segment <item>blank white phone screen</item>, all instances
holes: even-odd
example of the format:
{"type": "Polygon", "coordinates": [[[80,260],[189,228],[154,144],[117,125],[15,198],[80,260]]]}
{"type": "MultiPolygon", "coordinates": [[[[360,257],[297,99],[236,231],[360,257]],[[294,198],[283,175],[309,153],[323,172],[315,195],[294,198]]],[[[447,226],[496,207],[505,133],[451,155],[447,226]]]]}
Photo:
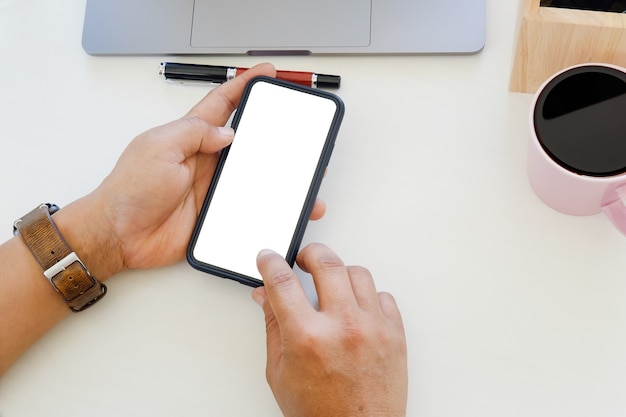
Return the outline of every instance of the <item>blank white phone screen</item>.
{"type": "Polygon", "coordinates": [[[259,251],[267,248],[286,256],[304,206],[330,129],[337,109],[336,103],[332,100],[266,82],[256,82],[253,86],[244,108],[231,146],[197,238],[193,253],[195,259],[204,263],[261,280],[256,265],[256,258],[259,251]]]}

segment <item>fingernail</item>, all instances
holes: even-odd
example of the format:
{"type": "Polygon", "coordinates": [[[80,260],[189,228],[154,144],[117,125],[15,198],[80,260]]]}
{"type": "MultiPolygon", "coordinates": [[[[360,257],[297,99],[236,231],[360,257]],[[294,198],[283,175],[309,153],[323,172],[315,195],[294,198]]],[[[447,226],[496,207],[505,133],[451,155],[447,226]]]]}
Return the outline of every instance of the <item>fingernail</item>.
{"type": "Polygon", "coordinates": [[[221,126],[223,127],[218,127],[218,131],[220,135],[228,137],[230,137],[234,136],[234,131],[231,127],[225,126],[221,126]]]}
{"type": "Polygon", "coordinates": [[[275,252],[271,250],[267,249],[264,249],[260,251],[257,256],[257,259],[261,258],[265,256],[275,254],[275,252]]]}

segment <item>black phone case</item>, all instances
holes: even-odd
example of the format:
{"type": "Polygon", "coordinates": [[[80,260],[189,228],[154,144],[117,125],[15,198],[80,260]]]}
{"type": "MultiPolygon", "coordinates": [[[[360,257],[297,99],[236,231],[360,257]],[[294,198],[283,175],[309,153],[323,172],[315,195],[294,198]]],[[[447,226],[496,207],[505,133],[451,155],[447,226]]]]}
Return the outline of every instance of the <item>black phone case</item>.
{"type": "MultiPolygon", "coordinates": [[[[324,97],[335,102],[337,109],[330,128],[311,183],[304,206],[302,210],[287,253],[286,260],[292,268],[302,240],[327,166],[329,162],[337,135],[344,115],[344,105],[342,100],[337,96],[326,91],[307,87],[274,78],[263,76],[257,76],[249,81],[245,88],[238,108],[233,119],[232,126],[236,133],[238,124],[245,111],[245,106],[253,85],[258,82],[267,82],[287,88],[324,97]]],[[[209,188],[187,249],[187,259],[189,264],[196,269],[216,276],[233,280],[252,287],[262,286],[263,282],[255,278],[200,261],[193,256],[193,251],[205,217],[209,207],[223,168],[227,160],[230,145],[222,150],[209,188]]]]}

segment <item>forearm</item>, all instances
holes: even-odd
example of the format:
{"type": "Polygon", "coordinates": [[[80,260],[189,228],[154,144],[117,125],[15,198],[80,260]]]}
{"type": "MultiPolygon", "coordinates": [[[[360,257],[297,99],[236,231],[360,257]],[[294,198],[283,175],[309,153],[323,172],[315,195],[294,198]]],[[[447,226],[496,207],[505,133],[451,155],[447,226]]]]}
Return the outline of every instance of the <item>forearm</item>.
{"type": "MultiPolygon", "coordinates": [[[[3,267],[0,276],[0,349],[0,376],[4,373],[28,348],[71,312],[61,296],[53,287],[43,274],[42,269],[20,237],[16,236],[0,246],[0,263],[3,267]]],[[[111,243],[101,218],[98,218],[100,212],[92,210],[93,199],[84,198],[64,208],[52,217],[62,236],[91,272],[98,280],[104,281],[121,269],[121,265],[111,248],[111,243]]]]}
{"type": "Polygon", "coordinates": [[[68,314],[69,310],[62,299],[42,274],[41,268],[19,237],[15,237],[0,246],[0,263],[3,267],[0,277],[0,333],[0,376],[4,373],[17,359],[23,352],[45,333],[68,314]]]}

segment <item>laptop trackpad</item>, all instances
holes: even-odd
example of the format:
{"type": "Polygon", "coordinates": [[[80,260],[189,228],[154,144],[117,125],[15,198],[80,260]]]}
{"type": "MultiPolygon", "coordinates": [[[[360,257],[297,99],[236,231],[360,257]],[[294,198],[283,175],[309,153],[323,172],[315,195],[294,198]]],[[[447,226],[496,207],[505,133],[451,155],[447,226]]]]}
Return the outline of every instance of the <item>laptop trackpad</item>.
{"type": "Polygon", "coordinates": [[[271,50],[276,48],[300,50],[309,47],[366,46],[370,43],[371,0],[318,0],[314,2],[307,0],[276,0],[272,1],[246,0],[231,1],[195,0],[190,46],[201,47],[247,48],[251,50],[271,50]]]}

